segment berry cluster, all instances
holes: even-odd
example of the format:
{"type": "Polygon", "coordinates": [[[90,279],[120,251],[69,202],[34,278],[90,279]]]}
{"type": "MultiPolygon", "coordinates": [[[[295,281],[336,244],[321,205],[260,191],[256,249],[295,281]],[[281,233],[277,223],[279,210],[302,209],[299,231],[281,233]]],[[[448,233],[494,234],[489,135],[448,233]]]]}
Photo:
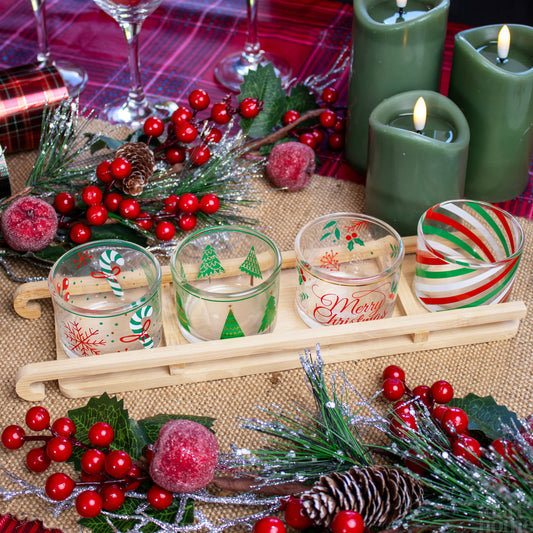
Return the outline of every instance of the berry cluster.
{"type": "MultiPolygon", "coordinates": [[[[50,416],[48,411],[40,406],[34,406],[27,411],[25,419],[26,426],[33,431],[46,431],[46,434],[28,435],[22,427],[17,425],[10,425],[3,430],[1,437],[2,444],[8,449],[13,450],[21,448],[25,442],[40,441],[45,443],[29,451],[26,456],[26,464],[31,471],[38,473],[45,472],[52,462],[63,463],[71,458],[75,446],[84,450],[81,456],[81,481],[76,481],[65,473],[57,472],[50,475],[45,482],[45,491],[48,497],[55,501],[63,501],[70,497],[76,488],[81,489],[75,499],[75,506],[79,515],[85,518],[96,517],[102,510],[115,511],[123,505],[127,492],[137,489],[143,481],[150,479],[143,464],[132,460],[129,454],[124,451],[110,448],[115,436],[113,428],[107,423],[102,421],[92,425],[88,432],[89,444],[85,444],[76,439],[76,426],[70,418],[59,418],[50,425],[50,416]]],[[[160,510],[167,508],[173,501],[173,493],[153,484],[147,492],[147,501],[154,508],[160,510]]]]}

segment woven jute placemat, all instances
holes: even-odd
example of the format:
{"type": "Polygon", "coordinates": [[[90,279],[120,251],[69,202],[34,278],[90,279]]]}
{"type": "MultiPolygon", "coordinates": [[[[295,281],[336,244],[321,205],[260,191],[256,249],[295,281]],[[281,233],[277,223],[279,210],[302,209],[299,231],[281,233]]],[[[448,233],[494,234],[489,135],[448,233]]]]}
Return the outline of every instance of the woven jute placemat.
{"type": "MultiPolygon", "coordinates": [[[[384,357],[326,366],[327,375],[343,370],[351,384],[368,398],[379,388],[381,372],[388,364],[399,364],[405,369],[410,385],[430,384],[439,379],[446,379],[452,383],[459,397],[473,392],[481,396],[490,395],[522,417],[532,413],[533,332],[531,314],[528,310],[528,316],[522,320],[517,336],[509,340],[384,357]]],[[[312,403],[301,369],[279,372],[274,369],[271,373],[204,383],[183,385],[146,391],[135,391],[119,394],[132,418],[139,419],[159,413],[177,413],[208,416],[216,419],[215,429],[222,451],[228,451],[231,443],[250,448],[260,444],[260,437],[239,427],[239,417],[264,417],[256,408],[276,405],[289,408],[296,399],[311,407],[312,403]]],[[[0,418],[3,426],[23,422],[26,410],[33,405],[15,396],[14,377],[17,369],[28,363],[53,359],[55,351],[53,316],[50,301],[42,301],[42,317],[36,320],[23,319],[14,312],[12,302],[17,284],[0,272],[0,364],[2,379],[0,387],[0,418]]],[[[322,214],[345,211],[363,212],[364,188],[359,185],[314,175],[307,189],[294,193],[273,190],[263,178],[254,178],[257,197],[264,203],[250,213],[260,220],[260,226],[283,250],[292,248],[297,231],[305,223],[322,214]]],[[[65,533],[78,531],[77,515],[72,509],[55,518],[50,513],[47,504],[33,497],[17,497],[9,502],[0,502],[0,513],[8,512],[20,518],[42,519],[46,527],[60,527],[65,533]]],[[[533,223],[524,219],[519,219],[527,239],[512,299],[524,301],[529,308],[533,308],[533,223]]],[[[67,399],[60,394],[56,384],[47,384],[47,397],[40,404],[46,407],[53,417],[65,416],[68,410],[85,405],[87,399],[67,399]]],[[[0,452],[0,465],[39,486],[44,485],[45,475],[30,474],[24,464],[24,452],[6,452],[3,448],[0,452]]],[[[21,187],[31,168],[35,153],[10,156],[8,162],[15,190],[21,187]]],[[[212,517],[239,513],[239,509],[222,507],[208,510],[212,517]]],[[[38,274],[29,265],[16,265],[25,275],[38,274]]],[[[5,487],[10,485],[2,480],[0,484],[5,487]]]]}

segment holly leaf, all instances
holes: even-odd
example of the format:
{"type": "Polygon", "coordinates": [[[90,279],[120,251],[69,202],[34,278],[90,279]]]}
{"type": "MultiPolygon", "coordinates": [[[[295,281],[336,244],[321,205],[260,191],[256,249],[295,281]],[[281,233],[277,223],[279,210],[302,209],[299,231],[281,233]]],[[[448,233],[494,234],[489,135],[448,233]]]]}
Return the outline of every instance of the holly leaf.
{"type": "MultiPolygon", "coordinates": [[[[144,500],[140,500],[135,498],[126,498],[125,502],[118,510],[113,512],[114,516],[100,514],[93,518],[83,518],[78,521],[80,525],[90,529],[95,533],[107,533],[126,532],[135,530],[143,516],[135,512],[139,507],[144,504],[144,500]]],[[[142,513],[159,521],[174,524],[179,508],[179,499],[176,498],[172,504],[164,510],[156,510],[149,506],[142,513]]],[[[187,502],[183,518],[179,525],[191,524],[194,519],[194,503],[190,498],[187,502]]],[[[148,522],[139,530],[145,533],[155,533],[161,530],[160,526],[152,522],[148,522]]]]}
{"type": "Polygon", "coordinates": [[[504,406],[498,405],[492,396],[480,397],[470,392],[465,398],[453,398],[447,405],[451,407],[458,407],[464,410],[468,414],[469,424],[468,429],[472,431],[480,431],[491,441],[505,436],[502,427],[504,425],[512,427],[519,424],[517,415],[504,406]]]}
{"type": "Polygon", "coordinates": [[[358,238],[353,239],[353,243],[354,242],[359,245],[361,246],[365,246],[365,245],[362,239],[361,239],[357,237],[358,238]]]}
{"type": "MultiPolygon", "coordinates": [[[[125,141],[115,139],[110,137],[103,136],[93,143],[90,148],[90,153],[93,154],[98,151],[107,148],[115,151],[123,145],[125,141]]],[[[96,135],[92,133],[85,133],[84,135],[90,139],[91,139],[96,135]]]]}
{"type": "Polygon", "coordinates": [[[247,135],[252,138],[259,138],[268,135],[281,122],[283,114],[286,110],[286,101],[287,97],[281,86],[281,79],[276,76],[273,66],[270,63],[264,66],[259,65],[255,71],[251,70],[244,77],[243,83],[240,86],[241,93],[238,98],[240,102],[248,97],[255,98],[263,102],[263,109],[255,118],[251,119],[241,118],[240,125],[247,135]]]}
{"type": "Polygon", "coordinates": [[[308,87],[302,84],[299,84],[291,88],[290,93],[286,100],[286,110],[295,110],[302,114],[310,110],[315,109],[318,107],[315,96],[309,91],[308,87]]]}
{"type": "Polygon", "coordinates": [[[53,264],[60,257],[65,253],[65,248],[62,246],[54,245],[50,245],[40,251],[32,253],[33,256],[42,261],[53,264]]]}
{"type": "Polygon", "coordinates": [[[348,241],[347,246],[348,250],[351,251],[353,250],[355,245],[353,240],[349,240],[351,241],[348,241]]]}
{"type": "Polygon", "coordinates": [[[91,226],[92,235],[91,236],[91,240],[96,240],[119,239],[136,243],[142,246],[146,246],[147,240],[144,236],[133,229],[130,228],[121,224],[105,224],[100,226],[91,226]]]}
{"type": "Polygon", "coordinates": [[[160,429],[165,423],[172,420],[181,419],[191,420],[200,424],[212,431],[213,425],[215,420],[214,418],[206,417],[183,415],[165,414],[160,414],[137,421],[138,425],[143,433],[145,441],[150,444],[155,443],[158,437],[160,429]]]}
{"type": "MultiPolygon", "coordinates": [[[[110,446],[111,449],[119,449],[125,451],[133,458],[141,457],[142,450],[146,443],[142,432],[134,420],[130,419],[128,412],[123,406],[123,400],[119,400],[104,393],[100,398],[91,398],[85,406],[68,412],[68,415],[76,425],[76,438],[83,443],[89,444],[88,433],[91,426],[97,422],[104,421],[111,425],[114,431],[114,439],[110,446]]],[[[70,459],[76,469],[81,470],[80,458],[85,449],[76,446],[70,459]]]]}

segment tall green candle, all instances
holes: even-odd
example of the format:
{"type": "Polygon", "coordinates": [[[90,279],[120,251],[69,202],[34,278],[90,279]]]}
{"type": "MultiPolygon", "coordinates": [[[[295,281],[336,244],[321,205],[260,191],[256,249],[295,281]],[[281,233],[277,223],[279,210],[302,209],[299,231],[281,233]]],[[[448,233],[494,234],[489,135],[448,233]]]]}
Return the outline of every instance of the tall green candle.
{"type": "Polygon", "coordinates": [[[502,25],[492,25],[459,32],[455,38],[449,97],[462,109],[470,126],[471,138],[465,186],[465,194],[468,198],[493,202],[511,199],[523,192],[528,182],[528,172],[533,154],[533,27],[518,25],[509,25],[510,37],[508,56],[502,60],[498,56],[497,38],[502,25]]]}
{"type": "Polygon", "coordinates": [[[366,190],[366,213],[386,221],[402,235],[415,235],[419,218],[429,207],[443,201],[462,197],[466,170],[469,138],[469,128],[463,113],[451,100],[436,92],[416,90],[398,94],[381,102],[370,115],[369,151],[366,190]],[[415,105],[420,97],[425,100],[427,115],[424,127],[415,126],[413,115],[415,105]]]}
{"type": "Polygon", "coordinates": [[[354,0],[354,12],[352,42],[352,57],[347,119],[346,145],[345,150],[347,161],[354,170],[364,174],[367,161],[368,131],[368,120],[371,112],[383,99],[411,89],[438,90],[439,86],[449,4],[449,0],[408,0],[401,17],[395,0],[354,0]]]}

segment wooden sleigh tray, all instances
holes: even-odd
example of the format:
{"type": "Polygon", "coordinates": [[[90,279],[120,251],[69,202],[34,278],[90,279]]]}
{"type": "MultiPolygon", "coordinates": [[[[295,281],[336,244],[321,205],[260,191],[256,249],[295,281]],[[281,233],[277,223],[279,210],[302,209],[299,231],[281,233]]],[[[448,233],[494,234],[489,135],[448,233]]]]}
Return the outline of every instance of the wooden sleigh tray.
{"type": "MultiPolygon", "coordinates": [[[[164,337],[160,346],[149,351],[145,349],[83,358],[68,358],[57,341],[57,359],[28,364],[18,370],[16,377],[16,393],[28,402],[42,400],[46,394],[45,385],[47,381],[58,380],[60,390],[66,397],[80,397],[161,387],[185,383],[198,382],[292,369],[300,366],[299,353],[320,343],[325,363],[352,361],[381,356],[512,338],[517,332],[520,320],[527,313],[524,303],[518,301],[458,310],[430,313],[418,301],[412,289],[415,263],[416,237],[403,238],[406,250],[394,316],[388,319],[312,329],[307,327],[298,316],[294,303],[297,280],[294,252],[284,252],[280,284],[277,324],[274,331],[268,334],[190,344],[180,335],[174,300],[170,270],[163,266],[163,323],[164,337]]],[[[15,294],[14,309],[22,317],[35,319],[40,317],[40,304],[34,300],[50,297],[46,282],[35,282],[21,285],[15,294]]]]}

